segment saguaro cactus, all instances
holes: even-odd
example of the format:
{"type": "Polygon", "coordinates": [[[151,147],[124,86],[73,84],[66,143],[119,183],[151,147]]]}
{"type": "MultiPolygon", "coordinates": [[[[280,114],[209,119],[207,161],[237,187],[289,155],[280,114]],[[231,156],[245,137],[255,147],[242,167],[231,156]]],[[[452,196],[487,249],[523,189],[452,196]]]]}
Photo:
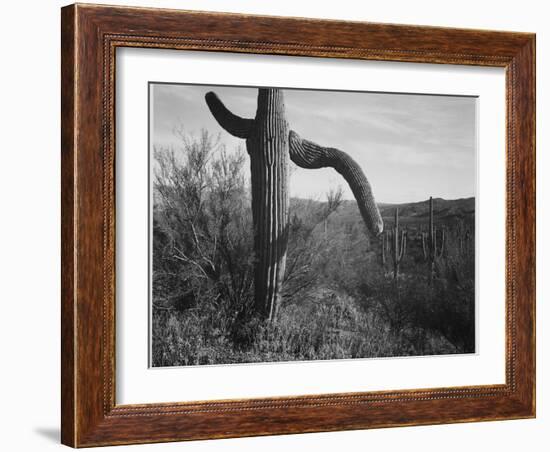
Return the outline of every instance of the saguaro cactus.
{"type": "Polygon", "coordinates": [[[399,268],[404,256],[405,257],[407,236],[404,230],[401,231],[401,236],[399,233],[399,209],[395,208],[394,225],[392,233],[391,242],[391,255],[392,255],[394,279],[397,280],[399,273],[399,268]]]}
{"type": "Polygon", "coordinates": [[[437,231],[434,225],[433,208],[433,198],[430,196],[429,203],[429,229],[428,233],[422,233],[422,243],[424,258],[430,263],[430,277],[432,280],[435,275],[435,262],[444,254],[445,240],[445,230],[441,228],[441,238],[439,248],[437,245],[437,231]],[[428,242],[426,245],[426,238],[428,242]]]}
{"type": "Polygon", "coordinates": [[[387,231],[384,231],[381,235],[381,258],[382,266],[384,267],[386,266],[388,249],[388,240],[389,240],[388,236],[387,231]]]}
{"type": "Polygon", "coordinates": [[[272,321],[276,318],[281,299],[282,283],[285,270],[288,235],[289,213],[289,175],[288,168],[289,158],[301,168],[313,168],[332,167],[344,177],[350,186],[356,199],[363,218],[369,230],[377,235],[383,230],[383,223],[374,199],[370,185],[358,164],[344,152],[331,148],[324,148],[316,144],[300,138],[294,131],[290,131],[286,118],[283,92],[279,89],[260,88],[258,94],[256,117],[252,119],[241,118],[228,110],[214,92],[208,92],[205,97],[207,105],[217,121],[226,131],[235,136],[246,140],[247,151],[250,157],[254,246],[256,260],[255,277],[255,311],[264,318],[272,321]]]}

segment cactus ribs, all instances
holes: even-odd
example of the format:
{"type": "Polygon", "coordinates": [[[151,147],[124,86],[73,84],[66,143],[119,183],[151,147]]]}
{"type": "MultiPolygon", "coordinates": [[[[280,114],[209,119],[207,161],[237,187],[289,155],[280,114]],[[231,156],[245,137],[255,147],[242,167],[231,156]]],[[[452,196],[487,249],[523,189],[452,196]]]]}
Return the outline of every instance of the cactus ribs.
{"type": "Polygon", "coordinates": [[[215,93],[210,92],[205,95],[206,102],[212,114],[220,125],[230,134],[239,138],[246,139],[246,146],[250,159],[252,196],[252,209],[254,228],[254,246],[256,259],[255,276],[255,311],[264,319],[271,321],[276,320],[281,298],[282,283],[285,271],[288,236],[289,214],[289,159],[301,168],[312,169],[332,167],[347,181],[354,195],[366,226],[375,236],[383,231],[383,222],[367,178],[357,163],[346,153],[338,149],[323,147],[302,138],[290,128],[286,117],[283,90],[260,88],[258,94],[257,109],[255,119],[241,118],[227,109],[215,93]]]}

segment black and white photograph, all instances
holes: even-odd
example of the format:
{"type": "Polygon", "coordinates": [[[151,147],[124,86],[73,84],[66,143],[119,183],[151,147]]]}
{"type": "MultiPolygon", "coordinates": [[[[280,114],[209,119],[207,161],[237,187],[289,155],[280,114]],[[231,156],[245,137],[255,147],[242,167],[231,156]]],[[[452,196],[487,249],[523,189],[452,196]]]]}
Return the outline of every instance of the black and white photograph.
{"type": "Polygon", "coordinates": [[[550,80],[550,32],[547,2],[464,1],[446,8],[437,0],[414,2],[191,0],[41,1],[3,2],[2,141],[2,329],[2,451],[45,452],[104,447],[116,452],[290,452],[441,451],[547,452],[550,427],[550,333],[550,277],[550,232],[550,151],[550,80]]]}
{"type": "Polygon", "coordinates": [[[297,89],[282,87],[221,86],[149,82],[149,260],[150,367],[163,367],[471,354],[476,352],[476,255],[477,97],[469,96],[297,89]]]}

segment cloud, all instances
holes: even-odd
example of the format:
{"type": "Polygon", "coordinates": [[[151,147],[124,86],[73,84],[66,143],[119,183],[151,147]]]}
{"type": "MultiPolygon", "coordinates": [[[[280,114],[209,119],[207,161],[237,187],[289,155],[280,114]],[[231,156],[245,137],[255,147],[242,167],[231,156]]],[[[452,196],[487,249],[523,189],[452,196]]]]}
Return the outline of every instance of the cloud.
{"type": "MultiPolygon", "coordinates": [[[[432,196],[456,198],[474,195],[476,175],[476,99],[471,97],[305,90],[285,89],[285,101],[290,127],[306,138],[325,146],[336,147],[349,153],[362,167],[370,180],[379,201],[391,202],[420,200],[432,196]]],[[[153,87],[152,106],[153,127],[152,136],[154,143],[177,143],[173,133],[173,127],[183,125],[186,131],[198,133],[203,128],[220,135],[221,141],[230,149],[244,145],[243,141],[230,136],[215,122],[204,101],[205,92],[214,90],[232,112],[245,117],[254,117],[256,110],[257,88],[190,85],[157,85],[153,87]]],[[[294,196],[313,197],[345,183],[332,169],[308,170],[297,169],[292,177],[291,190],[294,196]]],[[[345,197],[352,198],[351,192],[346,188],[345,197]]]]}

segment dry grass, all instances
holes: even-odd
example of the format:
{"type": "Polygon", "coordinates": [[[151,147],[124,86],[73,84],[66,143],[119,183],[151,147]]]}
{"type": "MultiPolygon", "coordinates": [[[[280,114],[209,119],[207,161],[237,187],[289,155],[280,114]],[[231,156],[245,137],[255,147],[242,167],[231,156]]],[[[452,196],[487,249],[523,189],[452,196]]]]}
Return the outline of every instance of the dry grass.
{"type": "Polygon", "coordinates": [[[315,302],[288,305],[282,308],[278,322],[274,324],[262,324],[254,321],[242,322],[237,316],[231,320],[219,306],[205,306],[183,312],[160,310],[153,311],[153,366],[173,366],[288,361],[325,360],[456,353],[457,349],[438,332],[404,326],[397,329],[379,310],[365,311],[349,296],[327,292],[325,297],[315,302]]]}
{"type": "Polygon", "coordinates": [[[434,278],[423,255],[420,234],[425,220],[414,214],[405,222],[410,237],[398,280],[393,280],[388,264],[382,265],[380,243],[366,234],[355,203],[342,203],[339,193],[331,194],[326,202],[294,199],[291,203],[290,235],[282,304],[277,322],[268,324],[254,320],[252,310],[254,261],[249,191],[244,174],[245,159],[242,152],[229,155],[204,131],[197,141],[185,139],[180,153],[158,149],[153,220],[153,291],[152,360],[154,366],[173,366],[307,360],[322,360],[444,354],[473,352],[475,347],[475,321],[473,216],[438,224],[447,230],[445,254],[438,259],[434,278]]]}

